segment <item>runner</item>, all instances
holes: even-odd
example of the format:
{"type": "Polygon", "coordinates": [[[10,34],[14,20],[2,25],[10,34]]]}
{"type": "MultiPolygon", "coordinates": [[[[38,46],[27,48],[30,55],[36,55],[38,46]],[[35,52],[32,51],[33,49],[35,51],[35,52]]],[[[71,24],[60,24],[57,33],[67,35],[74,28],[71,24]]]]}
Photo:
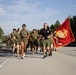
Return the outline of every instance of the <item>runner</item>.
{"type": "Polygon", "coordinates": [[[34,54],[35,49],[37,49],[38,44],[38,40],[37,39],[39,35],[38,34],[36,31],[36,29],[33,29],[33,31],[31,35],[32,41],[32,54],[34,54]]]}
{"type": "Polygon", "coordinates": [[[44,23],[44,27],[40,32],[41,36],[42,34],[43,40],[43,53],[44,57],[43,57],[44,59],[47,55],[47,50],[50,55],[50,36],[51,32],[49,28],[48,27],[47,23],[44,23]]]}
{"type": "Polygon", "coordinates": [[[22,60],[24,58],[25,54],[26,48],[28,41],[29,33],[27,29],[26,31],[26,25],[24,23],[22,26],[22,29],[20,33],[21,37],[21,48],[22,60]]]}
{"type": "Polygon", "coordinates": [[[16,29],[13,29],[13,32],[10,34],[10,38],[12,46],[12,55],[14,53],[16,45],[16,29]]]}
{"type": "Polygon", "coordinates": [[[21,39],[20,32],[20,28],[18,28],[16,34],[16,42],[17,54],[16,56],[19,57],[19,53],[21,53],[21,47],[20,43],[21,39]]]}

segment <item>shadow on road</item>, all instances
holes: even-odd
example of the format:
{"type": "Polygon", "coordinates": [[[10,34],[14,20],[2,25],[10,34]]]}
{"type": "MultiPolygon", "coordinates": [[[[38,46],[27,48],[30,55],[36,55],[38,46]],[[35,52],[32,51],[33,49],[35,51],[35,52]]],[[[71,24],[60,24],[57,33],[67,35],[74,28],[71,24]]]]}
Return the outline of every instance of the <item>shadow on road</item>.
{"type": "MultiPolygon", "coordinates": [[[[10,49],[0,49],[0,57],[12,57],[10,56],[16,57],[16,52],[15,50],[15,55],[12,54],[12,50],[10,49]]],[[[32,51],[28,50],[27,49],[26,56],[24,57],[29,58],[42,58],[43,53],[39,51],[38,52],[37,54],[36,51],[34,55],[33,56],[32,51]]]]}
{"type": "Polygon", "coordinates": [[[8,57],[12,56],[12,50],[6,49],[0,49],[0,57],[8,57]]]}
{"type": "Polygon", "coordinates": [[[72,50],[75,51],[76,51],[76,50],[72,50]]]}
{"type": "Polygon", "coordinates": [[[32,51],[28,50],[27,50],[25,58],[42,58],[43,53],[38,51],[37,53],[35,52],[33,56],[32,51]]]}

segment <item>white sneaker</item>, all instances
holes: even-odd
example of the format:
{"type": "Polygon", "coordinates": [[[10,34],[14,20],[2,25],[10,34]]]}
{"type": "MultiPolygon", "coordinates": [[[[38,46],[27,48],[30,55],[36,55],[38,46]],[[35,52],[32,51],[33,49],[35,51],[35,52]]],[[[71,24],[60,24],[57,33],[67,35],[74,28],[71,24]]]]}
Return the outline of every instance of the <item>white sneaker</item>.
{"type": "Polygon", "coordinates": [[[34,51],[32,54],[34,55],[34,51]]]}

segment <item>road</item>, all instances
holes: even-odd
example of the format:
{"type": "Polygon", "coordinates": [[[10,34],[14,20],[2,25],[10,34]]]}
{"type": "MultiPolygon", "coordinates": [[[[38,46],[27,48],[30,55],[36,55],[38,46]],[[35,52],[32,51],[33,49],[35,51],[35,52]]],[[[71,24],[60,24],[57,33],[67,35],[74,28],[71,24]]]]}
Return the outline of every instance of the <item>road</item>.
{"type": "Polygon", "coordinates": [[[74,48],[70,47],[63,47],[58,49],[57,48],[57,52],[53,52],[53,55],[44,59],[43,58],[43,57],[42,53],[39,52],[38,54],[32,55],[31,52],[28,51],[25,58],[23,59],[18,58],[14,55],[12,56],[10,52],[6,56],[2,57],[0,57],[1,58],[6,58],[5,62],[4,62],[0,68],[0,75],[76,75],[76,57],[74,52],[74,56],[73,53],[71,54],[72,51],[76,50],[75,46],[74,48]],[[67,50],[69,51],[66,51],[67,50]]]}
{"type": "Polygon", "coordinates": [[[65,54],[68,55],[75,57],[76,57],[76,47],[69,47],[65,46],[67,47],[62,47],[57,49],[57,51],[65,54]]]}

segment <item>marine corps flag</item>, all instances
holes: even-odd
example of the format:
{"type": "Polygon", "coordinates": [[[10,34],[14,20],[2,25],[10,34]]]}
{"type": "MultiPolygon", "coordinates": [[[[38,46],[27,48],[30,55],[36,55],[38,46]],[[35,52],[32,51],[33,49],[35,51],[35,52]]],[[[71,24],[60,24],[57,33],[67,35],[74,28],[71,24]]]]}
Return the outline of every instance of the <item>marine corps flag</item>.
{"type": "Polygon", "coordinates": [[[55,32],[55,35],[53,37],[54,44],[56,48],[67,45],[70,43],[75,41],[73,34],[71,30],[70,23],[70,19],[68,17],[63,23],[63,24],[59,26],[55,32]]]}

